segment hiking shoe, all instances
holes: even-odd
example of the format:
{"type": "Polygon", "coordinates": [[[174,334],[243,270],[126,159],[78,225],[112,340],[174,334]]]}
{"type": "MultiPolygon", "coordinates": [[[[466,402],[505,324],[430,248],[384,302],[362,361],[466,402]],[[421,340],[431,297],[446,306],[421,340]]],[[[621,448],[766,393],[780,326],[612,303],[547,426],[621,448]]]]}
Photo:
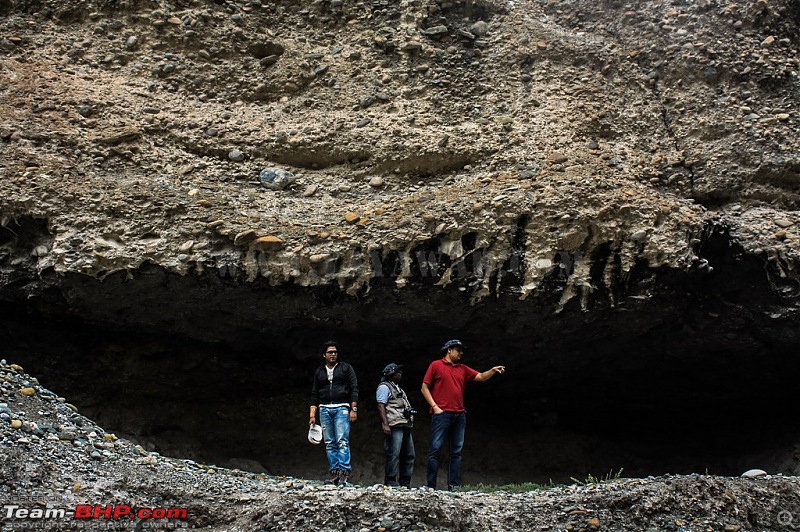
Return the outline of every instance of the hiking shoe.
{"type": "Polygon", "coordinates": [[[349,482],[349,479],[351,472],[347,470],[341,470],[340,472],[339,470],[338,485],[341,487],[345,487],[349,485],[353,485],[349,482]]]}
{"type": "Polygon", "coordinates": [[[330,470],[329,473],[329,479],[325,481],[326,486],[327,485],[338,485],[340,480],[340,472],[337,470],[330,470]]]}

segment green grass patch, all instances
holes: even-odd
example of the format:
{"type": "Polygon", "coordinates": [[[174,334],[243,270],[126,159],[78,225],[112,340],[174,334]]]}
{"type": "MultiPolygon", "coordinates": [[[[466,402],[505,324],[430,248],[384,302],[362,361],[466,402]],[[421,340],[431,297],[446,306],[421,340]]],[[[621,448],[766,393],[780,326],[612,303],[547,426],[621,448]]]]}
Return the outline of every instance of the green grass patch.
{"type": "MultiPolygon", "coordinates": [[[[543,484],[528,482],[513,484],[498,485],[481,483],[473,485],[467,485],[458,487],[455,491],[463,492],[470,491],[475,491],[487,493],[499,492],[514,493],[519,493],[548,490],[553,488],[566,486],[563,484],[556,484],[551,480],[547,483],[543,484]]],[[[580,480],[574,477],[570,477],[574,483],[583,486],[592,485],[619,480],[622,476],[623,469],[622,468],[617,471],[609,471],[606,475],[597,477],[590,473],[585,480],[580,480]]]]}
{"type": "Polygon", "coordinates": [[[487,493],[499,492],[518,493],[547,490],[556,487],[561,486],[550,481],[545,484],[541,484],[529,482],[515,484],[497,485],[480,483],[475,485],[460,486],[455,490],[460,492],[473,491],[477,491],[487,493]]]}
{"type": "Polygon", "coordinates": [[[615,474],[613,470],[608,472],[605,476],[599,477],[595,477],[591,474],[588,475],[586,479],[582,481],[574,477],[570,477],[572,481],[579,485],[585,486],[590,485],[599,484],[604,482],[608,482],[620,479],[624,468],[620,468],[615,474]]]}

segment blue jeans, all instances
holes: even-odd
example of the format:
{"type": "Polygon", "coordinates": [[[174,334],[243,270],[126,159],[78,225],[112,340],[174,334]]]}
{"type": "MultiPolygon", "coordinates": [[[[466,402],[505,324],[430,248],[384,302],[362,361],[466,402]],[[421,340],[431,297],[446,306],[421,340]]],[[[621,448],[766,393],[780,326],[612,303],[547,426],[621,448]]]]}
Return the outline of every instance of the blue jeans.
{"type": "Polygon", "coordinates": [[[349,439],[350,431],[349,408],[345,406],[331,408],[322,406],[319,408],[320,414],[320,422],[322,427],[327,456],[331,472],[335,470],[352,471],[349,439]]]}
{"type": "Polygon", "coordinates": [[[445,412],[431,416],[431,442],[428,454],[427,473],[427,483],[430,488],[436,488],[438,470],[441,462],[441,453],[446,436],[449,442],[449,456],[448,487],[452,488],[461,485],[461,453],[464,443],[466,423],[466,417],[465,412],[445,412]]]}
{"type": "Polygon", "coordinates": [[[415,458],[415,452],[411,428],[407,427],[391,427],[391,434],[385,437],[384,447],[386,455],[384,484],[389,486],[397,485],[397,478],[399,472],[399,484],[403,486],[410,487],[411,478],[413,473],[415,458]]]}

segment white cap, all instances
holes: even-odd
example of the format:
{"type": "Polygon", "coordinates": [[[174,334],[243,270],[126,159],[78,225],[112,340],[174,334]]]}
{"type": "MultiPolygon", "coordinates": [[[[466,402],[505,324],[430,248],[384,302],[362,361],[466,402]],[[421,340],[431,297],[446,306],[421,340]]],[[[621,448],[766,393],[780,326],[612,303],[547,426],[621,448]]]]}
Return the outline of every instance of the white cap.
{"type": "Polygon", "coordinates": [[[316,445],[322,443],[322,427],[317,424],[313,424],[309,426],[308,439],[309,442],[316,445]]]}

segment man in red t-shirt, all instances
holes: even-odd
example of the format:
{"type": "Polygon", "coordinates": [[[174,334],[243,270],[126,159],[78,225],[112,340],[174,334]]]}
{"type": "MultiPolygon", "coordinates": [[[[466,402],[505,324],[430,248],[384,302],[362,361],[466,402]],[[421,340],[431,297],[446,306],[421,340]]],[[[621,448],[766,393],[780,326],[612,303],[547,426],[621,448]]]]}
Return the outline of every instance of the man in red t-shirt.
{"type": "Polygon", "coordinates": [[[445,436],[449,441],[449,455],[448,488],[452,489],[460,485],[461,453],[464,441],[466,420],[464,404],[464,394],[466,383],[473,381],[480,382],[487,381],[496,374],[505,373],[505,366],[496,366],[482,373],[460,363],[464,350],[464,345],[458,340],[448,340],[441,349],[444,357],[431,363],[424,377],[421,392],[431,408],[431,442],[428,455],[427,472],[427,483],[430,488],[436,488],[437,477],[445,436]]]}

